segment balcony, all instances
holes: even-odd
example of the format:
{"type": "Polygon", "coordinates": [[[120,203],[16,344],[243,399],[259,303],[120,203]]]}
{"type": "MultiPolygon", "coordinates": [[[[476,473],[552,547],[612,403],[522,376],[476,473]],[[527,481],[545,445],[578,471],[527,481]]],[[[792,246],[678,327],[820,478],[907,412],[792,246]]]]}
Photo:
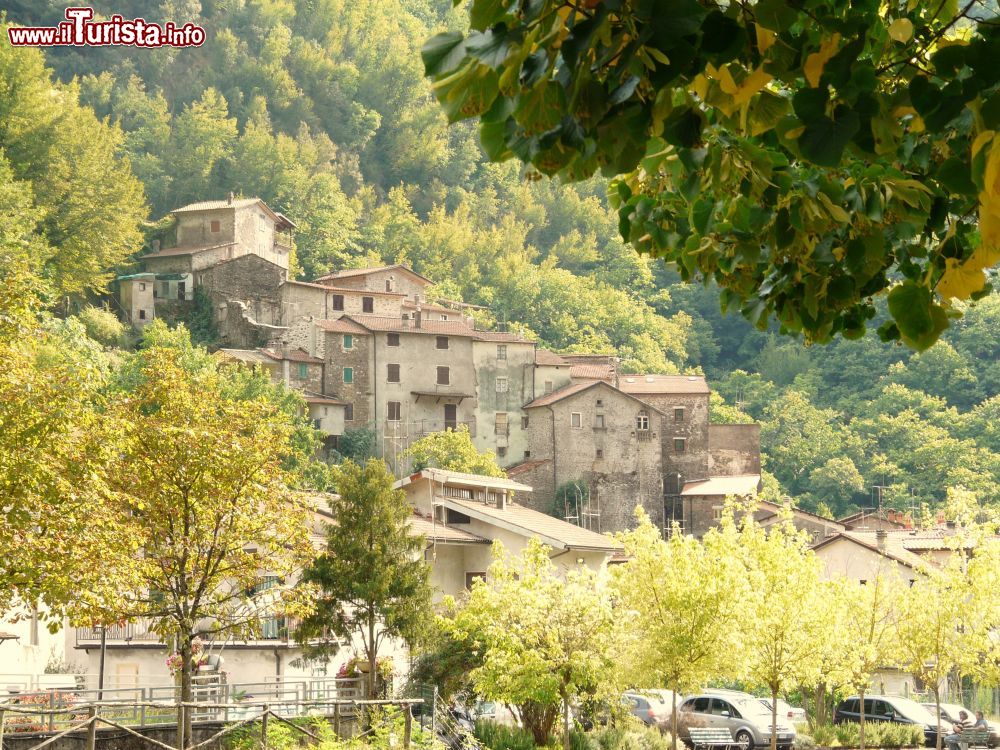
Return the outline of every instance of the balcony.
{"type": "MultiPolygon", "coordinates": [[[[110,645],[147,644],[145,645],[162,644],[162,638],[152,630],[152,620],[141,619],[121,624],[106,627],[106,643],[110,645]]],[[[100,646],[102,637],[102,627],[90,627],[92,628],[76,628],[76,648],[94,648],[100,646]]]]}
{"type": "Polygon", "coordinates": [[[640,429],[635,432],[637,440],[641,442],[647,442],[652,441],[655,437],[655,433],[649,430],[644,430],[640,429]]]}

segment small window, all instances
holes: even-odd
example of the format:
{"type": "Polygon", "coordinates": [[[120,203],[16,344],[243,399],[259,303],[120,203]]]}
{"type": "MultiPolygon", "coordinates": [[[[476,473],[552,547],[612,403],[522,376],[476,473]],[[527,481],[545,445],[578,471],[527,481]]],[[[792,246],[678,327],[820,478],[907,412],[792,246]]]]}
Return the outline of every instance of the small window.
{"type": "Polygon", "coordinates": [[[354,411],[353,404],[349,403],[345,405],[344,417],[346,421],[353,421],[354,417],[354,411]]]}
{"type": "Polygon", "coordinates": [[[441,314],[440,316],[440,320],[444,321],[448,321],[449,319],[448,315],[446,314],[441,314]]]}
{"type": "Polygon", "coordinates": [[[392,292],[392,280],[388,278],[385,282],[385,291],[388,292],[392,292]]]}
{"type": "Polygon", "coordinates": [[[597,399],[596,402],[596,406],[598,407],[602,407],[604,406],[603,399],[597,399]]]}
{"type": "Polygon", "coordinates": [[[675,423],[681,423],[685,421],[685,407],[675,407],[673,411],[674,419],[675,423]]]}
{"type": "Polygon", "coordinates": [[[525,450],[524,453],[524,457],[525,459],[529,459],[531,455],[531,451],[529,450],[525,450]]]}
{"type": "Polygon", "coordinates": [[[571,415],[571,428],[580,428],[582,425],[582,414],[578,412],[572,412],[571,415]]]}
{"type": "Polygon", "coordinates": [[[220,220],[212,220],[210,223],[210,231],[213,233],[219,233],[221,229],[220,220]]]}
{"type": "Polygon", "coordinates": [[[497,345],[497,360],[507,360],[507,345],[497,345]]]}
{"type": "Polygon", "coordinates": [[[529,425],[529,417],[527,416],[522,416],[521,421],[522,430],[523,429],[527,429],[529,425]]]}
{"type": "Polygon", "coordinates": [[[647,411],[642,411],[637,415],[636,422],[636,428],[641,431],[647,431],[649,428],[649,417],[647,411]]]}
{"type": "Polygon", "coordinates": [[[313,425],[315,429],[319,430],[322,429],[322,419],[320,418],[315,418],[313,421],[313,425]]]}
{"type": "Polygon", "coordinates": [[[401,402],[395,401],[389,401],[387,404],[387,419],[390,421],[400,421],[401,417],[401,402]]]}
{"type": "Polygon", "coordinates": [[[498,376],[496,379],[496,393],[507,393],[509,384],[508,383],[508,378],[503,376],[498,376]]]}
{"type": "Polygon", "coordinates": [[[436,339],[436,348],[440,350],[444,350],[449,348],[449,340],[447,336],[437,336],[436,339]]]}
{"type": "Polygon", "coordinates": [[[595,420],[594,427],[597,429],[605,429],[605,416],[602,414],[595,415],[595,420]]]}
{"type": "Polygon", "coordinates": [[[867,585],[867,580],[865,579],[859,579],[859,581],[860,585],[864,586],[867,585]]]}
{"type": "Polygon", "coordinates": [[[465,588],[471,590],[476,580],[486,580],[486,572],[467,572],[465,575],[465,588]]]}
{"type": "Polygon", "coordinates": [[[353,384],[353,367],[344,367],[343,370],[343,384],[353,384]]]}
{"type": "Polygon", "coordinates": [[[508,413],[496,413],[495,418],[495,434],[502,435],[508,435],[508,413]]]}
{"type": "Polygon", "coordinates": [[[145,291],[146,289],[146,284],[143,282],[139,284],[139,287],[140,291],[145,291]]]}
{"type": "Polygon", "coordinates": [[[332,309],[335,311],[344,311],[344,296],[341,294],[333,294],[332,297],[332,309]]]}
{"type": "Polygon", "coordinates": [[[712,510],[713,512],[713,521],[721,521],[723,513],[723,506],[713,506],[712,510]]]}
{"type": "Polygon", "coordinates": [[[686,451],[686,438],[674,438],[673,443],[674,453],[682,453],[686,451]]]}
{"type": "Polygon", "coordinates": [[[397,347],[400,346],[400,338],[398,333],[387,333],[387,346],[397,347]]]}
{"type": "Polygon", "coordinates": [[[304,379],[308,378],[308,365],[305,363],[298,363],[298,375],[299,379],[304,379]]]}
{"type": "Polygon", "coordinates": [[[353,349],[353,334],[345,334],[343,337],[343,350],[349,350],[353,349]]]}
{"type": "Polygon", "coordinates": [[[507,447],[503,446],[499,446],[497,449],[497,455],[500,459],[506,457],[507,453],[507,447]]]}
{"type": "Polygon", "coordinates": [[[604,453],[603,449],[599,448],[597,449],[596,450],[596,458],[599,459],[603,459],[604,457],[604,453]]]}
{"type": "Polygon", "coordinates": [[[387,382],[394,383],[400,383],[400,364],[387,364],[387,382]]]}
{"type": "Polygon", "coordinates": [[[544,381],[544,393],[547,394],[551,393],[553,390],[553,385],[552,381],[544,381]]]}
{"type": "Polygon", "coordinates": [[[436,368],[437,372],[437,379],[436,381],[438,385],[450,385],[450,371],[449,367],[440,367],[440,366],[436,368]]]}
{"type": "Polygon", "coordinates": [[[374,301],[372,297],[362,297],[362,309],[364,313],[373,313],[374,309],[374,301]]]}
{"type": "Polygon", "coordinates": [[[146,318],[146,310],[141,308],[138,312],[139,318],[141,320],[145,320],[146,318]]]}

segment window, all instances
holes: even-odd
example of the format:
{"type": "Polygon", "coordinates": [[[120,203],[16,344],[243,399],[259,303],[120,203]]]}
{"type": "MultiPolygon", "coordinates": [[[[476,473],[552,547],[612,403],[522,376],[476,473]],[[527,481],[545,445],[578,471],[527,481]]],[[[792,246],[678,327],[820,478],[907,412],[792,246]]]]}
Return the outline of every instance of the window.
{"type": "Polygon", "coordinates": [[[553,385],[552,381],[544,381],[544,393],[547,394],[551,393],[553,390],[553,385]]]}
{"type": "Polygon", "coordinates": [[[440,367],[440,366],[436,368],[437,372],[437,379],[436,381],[438,385],[450,385],[450,371],[449,367],[440,367]]]}
{"type": "Polygon", "coordinates": [[[686,448],[686,438],[674,438],[673,443],[674,453],[681,453],[685,452],[686,448]]]}
{"type": "Polygon", "coordinates": [[[221,228],[219,220],[212,220],[210,223],[210,231],[213,233],[219,233],[221,228]]]}
{"type": "Polygon", "coordinates": [[[322,429],[322,419],[320,418],[317,418],[313,419],[313,424],[314,428],[318,430],[322,429]]]}
{"type": "Polygon", "coordinates": [[[448,321],[449,319],[448,315],[446,314],[442,314],[441,313],[440,318],[442,321],[448,321]]]}
{"type": "Polygon", "coordinates": [[[503,446],[499,446],[497,449],[497,455],[500,459],[506,457],[507,451],[507,447],[503,446]]]}
{"type": "Polygon", "coordinates": [[[497,345],[497,360],[507,360],[507,345],[497,345]]]}
{"type": "Polygon", "coordinates": [[[344,367],[343,370],[343,384],[353,384],[353,367],[344,367]]]}
{"type": "Polygon", "coordinates": [[[495,418],[495,434],[502,435],[508,435],[508,413],[496,413],[495,418]]]}
{"type": "Polygon", "coordinates": [[[639,412],[636,419],[636,426],[637,430],[644,431],[649,430],[649,417],[647,412],[644,410],[639,412]]]}
{"type": "Polygon", "coordinates": [[[186,299],[186,282],[181,281],[177,285],[177,297],[180,301],[186,299]]]}
{"type": "Polygon", "coordinates": [[[372,297],[362,297],[362,309],[364,313],[373,313],[374,309],[374,301],[372,297]]]}
{"type": "Polygon", "coordinates": [[[522,429],[527,429],[529,424],[529,417],[527,416],[522,416],[521,421],[521,425],[522,429]]]}
{"type": "Polygon", "coordinates": [[[331,298],[332,309],[335,311],[344,311],[344,296],[341,294],[334,294],[331,298]]]}
{"type": "Polygon", "coordinates": [[[138,312],[140,321],[141,320],[145,320],[146,318],[146,310],[141,308],[138,312]]]}
{"type": "Polygon", "coordinates": [[[604,455],[604,453],[603,449],[599,448],[597,449],[596,450],[596,458],[599,459],[603,459],[604,455]]]}
{"type": "Polygon", "coordinates": [[[385,291],[388,292],[392,292],[392,280],[388,278],[385,282],[385,291]]]}
{"type": "Polygon", "coordinates": [[[345,410],[344,415],[345,421],[353,421],[354,417],[354,411],[353,404],[349,403],[345,405],[345,410]]]}
{"type": "Polygon", "coordinates": [[[400,364],[387,364],[387,382],[394,383],[400,383],[400,364]]]}
{"type": "Polygon", "coordinates": [[[145,291],[146,289],[146,284],[144,283],[140,283],[139,285],[140,291],[145,291]]]}
{"type": "Polygon", "coordinates": [[[531,451],[529,450],[525,450],[524,453],[524,457],[525,459],[529,459],[531,455],[531,451]]]}
{"type": "Polygon", "coordinates": [[[345,334],[343,337],[343,350],[349,350],[353,349],[353,334],[345,334]]]}
{"type": "Polygon", "coordinates": [[[578,412],[572,412],[571,415],[571,428],[580,428],[582,424],[582,414],[578,412]]]}
{"type": "Polygon", "coordinates": [[[391,401],[387,403],[387,419],[390,421],[400,421],[401,417],[401,402],[395,401],[391,401]]]}
{"type": "Polygon", "coordinates": [[[398,333],[387,333],[387,346],[397,347],[400,346],[400,338],[398,333]]]}
{"type": "Polygon", "coordinates": [[[722,519],[723,511],[723,506],[713,506],[712,508],[713,516],[713,520],[718,522],[722,519]]]}
{"type": "Polygon", "coordinates": [[[504,376],[498,376],[496,380],[496,393],[508,393],[508,378],[504,376]]]}
{"type": "Polygon", "coordinates": [[[597,399],[596,402],[596,406],[599,407],[603,407],[603,399],[597,399]]]}
{"type": "Polygon", "coordinates": [[[603,414],[595,414],[595,420],[594,427],[597,429],[605,429],[605,418],[603,414]]]}
{"type": "Polygon", "coordinates": [[[308,378],[308,365],[305,363],[298,363],[298,375],[299,379],[304,379],[308,378]]]}
{"type": "Polygon", "coordinates": [[[445,350],[449,348],[449,341],[447,336],[436,336],[436,348],[440,350],[445,350]]]}
{"type": "Polygon", "coordinates": [[[486,572],[467,572],[465,575],[465,585],[466,589],[471,589],[476,580],[486,580],[486,572]]]}
{"type": "Polygon", "coordinates": [[[859,581],[860,585],[864,586],[867,585],[867,580],[865,579],[859,579],[859,581]]]}

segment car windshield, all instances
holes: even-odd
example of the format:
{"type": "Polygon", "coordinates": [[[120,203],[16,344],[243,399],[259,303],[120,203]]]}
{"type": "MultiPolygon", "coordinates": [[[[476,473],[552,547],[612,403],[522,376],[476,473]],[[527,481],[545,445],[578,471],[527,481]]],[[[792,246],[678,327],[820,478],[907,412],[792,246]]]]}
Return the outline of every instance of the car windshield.
{"type": "Polygon", "coordinates": [[[928,724],[936,724],[937,720],[921,705],[909,699],[893,697],[891,701],[892,706],[911,720],[916,722],[928,724]]]}
{"type": "Polygon", "coordinates": [[[964,710],[969,718],[975,715],[969,710],[960,705],[954,704],[941,704],[941,708],[944,714],[956,720],[959,718],[959,713],[964,710]]]}
{"type": "Polygon", "coordinates": [[[732,701],[743,716],[765,716],[770,718],[771,714],[771,710],[759,700],[737,699],[732,701]]]}

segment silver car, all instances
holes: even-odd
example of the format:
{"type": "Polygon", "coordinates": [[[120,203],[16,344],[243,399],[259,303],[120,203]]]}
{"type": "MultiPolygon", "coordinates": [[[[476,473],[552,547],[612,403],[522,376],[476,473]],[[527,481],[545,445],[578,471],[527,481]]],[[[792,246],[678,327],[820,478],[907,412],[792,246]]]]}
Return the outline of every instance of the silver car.
{"type": "MultiPolygon", "coordinates": [[[[722,727],[728,728],[734,740],[746,750],[751,750],[769,745],[771,740],[771,713],[753,696],[747,693],[720,690],[707,692],[687,698],[681,706],[680,737],[686,741],[690,740],[687,728],[691,726],[722,727]]],[[[792,747],[796,734],[794,729],[782,719],[777,724],[777,747],[782,750],[788,750],[792,747]]]]}

